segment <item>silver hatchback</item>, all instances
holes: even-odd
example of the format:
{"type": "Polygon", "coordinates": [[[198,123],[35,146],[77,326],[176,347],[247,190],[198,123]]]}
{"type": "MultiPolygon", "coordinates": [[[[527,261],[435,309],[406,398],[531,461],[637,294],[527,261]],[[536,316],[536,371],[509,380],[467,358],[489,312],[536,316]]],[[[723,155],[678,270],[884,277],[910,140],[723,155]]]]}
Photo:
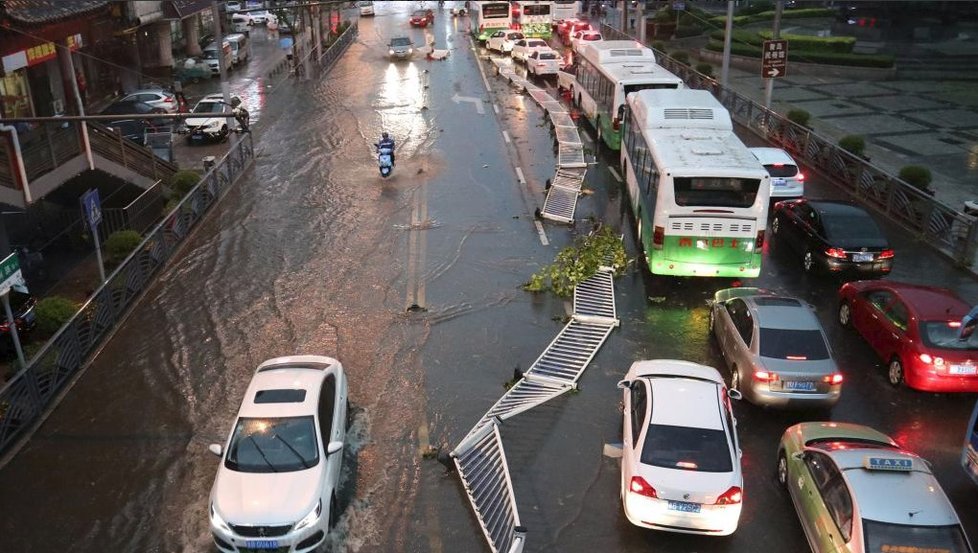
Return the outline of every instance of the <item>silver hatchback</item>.
{"type": "Polygon", "coordinates": [[[832,406],[840,399],[843,377],[832,357],[823,329],[810,306],[798,299],[755,288],[728,288],[715,293],[710,315],[710,329],[717,341],[731,374],[731,388],[740,390],[744,398],[758,406],[819,408],[832,406]]]}

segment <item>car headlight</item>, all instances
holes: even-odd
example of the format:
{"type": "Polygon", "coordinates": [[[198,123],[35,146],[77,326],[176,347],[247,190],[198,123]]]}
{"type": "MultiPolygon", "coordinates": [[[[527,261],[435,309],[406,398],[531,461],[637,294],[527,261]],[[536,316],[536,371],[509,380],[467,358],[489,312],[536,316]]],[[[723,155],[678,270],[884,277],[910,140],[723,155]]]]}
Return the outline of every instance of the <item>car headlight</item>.
{"type": "Polygon", "coordinates": [[[394,55],[395,51],[393,49],[389,49],[389,55],[394,55]]]}
{"type": "Polygon", "coordinates": [[[214,502],[210,502],[210,520],[212,525],[226,532],[231,533],[232,532],[228,524],[219,514],[214,506],[214,502]]]}
{"type": "Polygon", "coordinates": [[[412,54],[413,52],[413,48],[409,48],[408,51],[409,54],[412,54]]]}
{"type": "Polygon", "coordinates": [[[207,123],[206,127],[208,128],[215,129],[219,127],[221,123],[220,121],[216,120],[212,120],[207,123]]]}
{"type": "Polygon", "coordinates": [[[304,517],[295,525],[294,529],[297,530],[310,526],[317,522],[322,512],[322,502],[321,499],[317,502],[317,506],[304,517]]]}

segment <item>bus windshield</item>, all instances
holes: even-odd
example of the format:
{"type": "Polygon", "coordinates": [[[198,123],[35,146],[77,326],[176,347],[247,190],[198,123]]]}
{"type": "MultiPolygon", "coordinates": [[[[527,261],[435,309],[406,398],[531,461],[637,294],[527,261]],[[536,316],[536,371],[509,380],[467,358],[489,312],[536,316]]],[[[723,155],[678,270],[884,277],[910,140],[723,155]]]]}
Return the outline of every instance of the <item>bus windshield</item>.
{"type": "Polygon", "coordinates": [[[722,177],[674,177],[675,189],[675,201],[678,206],[689,207],[698,206],[713,207],[748,208],[753,206],[756,198],[761,181],[757,179],[722,177]]]}

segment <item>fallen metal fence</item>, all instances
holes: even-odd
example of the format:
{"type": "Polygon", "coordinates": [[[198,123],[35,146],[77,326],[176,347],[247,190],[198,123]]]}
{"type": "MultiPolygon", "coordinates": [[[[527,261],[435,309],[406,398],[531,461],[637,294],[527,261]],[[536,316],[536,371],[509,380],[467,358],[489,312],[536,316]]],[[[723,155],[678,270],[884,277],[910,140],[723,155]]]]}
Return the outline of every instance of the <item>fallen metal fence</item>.
{"type": "Polygon", "coordinates": [[[200,181],[166,217],[150,231],[132,253],[118,266],[66,324],[60,329],[0,391],[0,453],[5,452],[39,420],[58,398],[59,393],[81,368],[87,358],[125,317],[129,309],[179,248],[183,241],[206,214],[225,194],[238,177],[245,172],[254,157],[254,148],[251,134],[246,134],[204,175],[200,181]]]}
{"type": "MultiPolygon", "coordinates": [[[[931,244],[962,266],[970,267],[974,264],[978,243],[978,220],[916,188],[865,159],[851,153],[805,126],[799,125],[709,77],[655,49],[657,63],[682,78],[688,87],[709,90],[728,109],[733,119],[747,127],[772,144],[782,147],[796,158],[824,175],[834,184],[852,195],[855,199],[911,232],[914,236],[931,244]]],[[[608,39],[639,40],[613,27],[601,24],[602,35],[608,39]]]]}

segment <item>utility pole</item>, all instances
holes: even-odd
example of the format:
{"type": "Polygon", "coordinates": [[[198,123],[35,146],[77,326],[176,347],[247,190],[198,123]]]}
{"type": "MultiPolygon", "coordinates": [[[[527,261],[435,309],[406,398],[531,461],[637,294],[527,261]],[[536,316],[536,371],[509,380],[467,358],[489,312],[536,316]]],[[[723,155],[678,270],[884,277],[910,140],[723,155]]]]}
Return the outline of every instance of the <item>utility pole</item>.
{"type": "Polygon", "coordinates": [[[734,0],[728,0],[727,5],[727,11],[725,27],[725,33],[720,82],[721,86],[726,87],[728,82],[731,49],[732,29],[732,22],[734,11],[734,0]]]}
{"type": "MultiPolygon", "coordinates": [[[[219,7],[217,0],[212,0],[211,4],[212,16],[212,29],[215,36],[215,41],[217,46],[221,85],[224,104],[231,105],[231,100],[227,75],[228,69],[223,45],[224,39],[219,7]]],[[[229,130],[231,121],[226,119],[229,130]]],[[[234,145],[235,139],[231,138],[231,145],[234,145]]]]}
{"type": "MultiPolygon", "coordinates": [[[[780,38],[780,32],[781,20],[783,9],[783,0],[777,0],[772,32],[772,39],[776,40],[780,38]]],[[[766,109],[770,109],[772,101],[774,78],[766,77],[765,86],[764,106],[766,109]]]]}

